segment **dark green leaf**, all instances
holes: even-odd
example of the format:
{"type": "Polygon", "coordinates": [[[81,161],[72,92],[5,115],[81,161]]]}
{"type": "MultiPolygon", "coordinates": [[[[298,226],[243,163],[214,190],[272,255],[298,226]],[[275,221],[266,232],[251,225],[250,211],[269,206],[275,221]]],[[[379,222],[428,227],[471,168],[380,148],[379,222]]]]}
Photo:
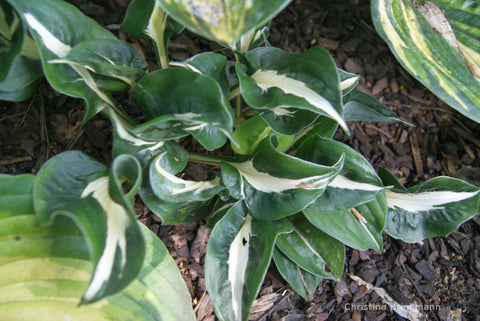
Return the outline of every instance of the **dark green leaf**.
{"type": "Polygon", "coordinates": [[[275,241],[279,234],[291,232],[291,227],[283,221],[257,221],[250,216],[244,204],[240,201],[230,209],[224,217],[215,225],[208,244],[205,262],[205,272],[207,288],[212,300],[217,317],[221,320],[228,321],[232,320],[247,321],[251,306],[259,291],[272,257],[275,241]]]}

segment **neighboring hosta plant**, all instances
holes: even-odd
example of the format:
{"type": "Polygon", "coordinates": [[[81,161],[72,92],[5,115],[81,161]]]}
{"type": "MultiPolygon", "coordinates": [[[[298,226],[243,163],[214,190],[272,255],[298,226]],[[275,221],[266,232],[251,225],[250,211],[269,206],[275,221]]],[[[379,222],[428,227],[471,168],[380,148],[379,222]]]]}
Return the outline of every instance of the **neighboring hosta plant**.
{"type": "MultiPolygon", "coordinates": [[[[206,283],[217,315],[221,320],[246,320],[272,259],[286,281],[304,298],[309,299],[322,278],[341,280],[345,258],[345,245],[359,250],[372,249],[381,252],[383,231],[408,242],[419,242],[422,238],[447,234],[477,213],[480,197],[479,188],[452,178],[437,178],[407,190],[389,173],[382,169],[377,173],[357,151],[331,139],[339,126],[348,133],[347,121],[404,121],[372,97],[355,90],[359,76],[338,69],[326,49],[314,47],[301,54],[286,52],[268,45],[268,20],[290,2],[277,0],[266,8],[258,1],[172,1],[136,0],[131,3],[121,28],[130,35],[153,40],[161,69],[146,74],[146,64],[133,46],[121,41],[71,5],[59,0],[10,0],[21,35],[11,41],[28,39],[27,30],[38,50],[44,75],[53,88],[70,96],[82,98],[86,101],[85,122],[100,112],[112,121],[114,161],[110,168],[96,162],[80,152],[65,152],[48,161],[36,176],[4,177],[6,181],[25,179],[33,191],[33,205],[26,210],[42,227],[52,222],[53,218],[67,216],[75,222],[85,239],[94,267],[90,282],[75,293],[86,303],[119,298],[110,294],[130,295],[128,285],[141,278],[151,252],[150,237],[136,222],[131,203],[137,191],[144,203],[166,224],[205,219],[212,229],[205,260],[206,283]],[[168,61],[167,38],[183,29],[182,25],[232,49],[235,61],[217,53],[205,52],[183,61],[168,61]],[[113,98],[112,92],[131,89],[132,100],[146,117],[141,123],[134,121],[113,98]],[[211,166],[210,179],[205,181],[188,180],[181,175],[191,161],[211,166]],[[183,141],[202,148],[185,150],[183,141]]],[[[188,299],[169,295],[170,288],[146,279],[141,283],[153,291],[167,291],[152,307],[162,310],[174,300],[180,305],[174,311],[183,311],[188,299]]],[[[10,214],[16,195],[3,193],[2,211],[10,214]]],[[[67,241],[43,247],[48,255],[58,247],[68,256],[67,241]]],[[[68,231],[51,228],[46,232],[64,236],[68,231]]],[[[16,233],[12,232],[7,240],[15,245],[16,233]]],[[[187,312],[180,317],[187,319],[192,315],[187,312]]],[[[172,316],[169,320],[181,320],[179,316],[172,316]]],[[[104,305],[96,303],[84,307],[104,305]]]]}
{"type": "Polygon", "coordinates": [[[461,113],[479,123],[480,121],[480,2],[475,0],[436,0],[432,1],[418,0],[372,0],[371,4],[373,21],[380,36],[387,42],[390,48],[405,69],[440,98],[461,113]]]}

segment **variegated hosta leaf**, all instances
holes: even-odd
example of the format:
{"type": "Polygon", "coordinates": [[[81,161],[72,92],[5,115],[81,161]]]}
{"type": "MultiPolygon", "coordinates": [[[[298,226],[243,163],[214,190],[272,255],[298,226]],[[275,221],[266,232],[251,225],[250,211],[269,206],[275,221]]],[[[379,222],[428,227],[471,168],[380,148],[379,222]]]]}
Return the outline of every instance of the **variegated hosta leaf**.
{"type": "Polygon", "coordinates": [[[219,177],[206,181],[199,181],[187,180],[174,176],[180,172],[185,168],[186,163],[182,164],[178,158],[167,157],[168,152],[163,152],[154,159],[150,167],[149,175],[150,183],[155,194],[159,198],[170,202],[179,203],[184,203],[200,201],[206,201],[212,198],[226,187],[221,186],[219,177]]]}
{"type": "Polygon", "coordinates": [[[58,64],[73,64],[87,69],[95,74],[113,78],[110,81],[99,78],[97,82],[100,89],[112,91],[119,91],[128,89],[128,86],[133,87],[139,79],[145,75],[146,64],[141,55],[130,44],[123,41],[110,39],[93,39],[84,41],[72,48],[65,57],[48,61],[51,63],[58,64]],[[112,80],[114,79],[121,81],[118,85],[112,80]]]}
{"type": "Polygon", "coordinates": [[[116,156],[124,154],[134,155],[140,162],[143,166],[150,160],[161,152],[168,150],[179,158],[186,160],[186,151],[178,144],[174,140],[164,141],[148,137],[148,132],[137,130],[128,125],[112,110],[110,110],[109,115],[113,125],[113,155],[116,156]]]}
{"type": "MultiPolygon", "coordinates": [[[[116,106],[109,92],[109,86],[117,87],[119,81],[114,78],[101,76],[92,73],[90,68],[72,61],[65,60],[74,47],[84,41],[93,40],[104,40],[108,43],[116,43],[116,37],[92,19],[86,16],[74,6],[64,1],[56,0],[47,0],[39,2],[33,2],[28,0],[10,1],[25,22],[39,49],[44,74],[53,88],[72,97],[83,98],[86,102],[87,107],[84,116],[84,122],[107,106],[116,106]],[[51,63],[56,60],[64,63],[51,63]]],[[[114,49],[109,52],[114,55],[106,58],[115,64],[117,59],[122,60],[123,53],[119,56],[114,49]]],[[[133,46],[129,51],[134,52],[133,46]]],[[[138,57],[138,52],[133,55],[138,57]]],[[[103,54],[109,51],[103,50],[103,54]]]]}
{"type": "Polygon", "coordinates": [[[476,215],[479,209],[480,197],[480,188],[457,179],[446,177],[437,177],[417,186],[410,188],[407,193],[403,190],[389,190],[385,191],[388,208],[388,212],[385,230],[388,234],[394,237],[410,243],[418,242],[428,237],[445,235],[457,229],[459,225],[476,215]]]}
{"type": "Polygon", "coordinates": [[[262,1],[244,0],[211,0],[205,1],[195,0],[191,1],[181,0],[157,0],[169,15],[189,29],[202,36],[211,40],[228,43],[232,43],[243,35],[266,24],[284,8],[286,7],[291,0],[273,0],[266,2],[262,1]]]}
{"type": "Polygon", "coordinates": [[[224,184],[230,191],[232,197],[243,198],[252,216],[257,219],[262,220],[276,219],[292,215],[300,211],[320,196],[331,181],[336,177],[343,165],[344,157],[340,156],[334,164],[330,166],[319,165],[276,151],[269,137],[262,141],[253,155],[243,162],[222,162],[222,175],[224,184]]]}
{"type": "Polygon", "coordinates": [[[0,175],[0,227],[0,320],[123,320],[174,320],[191,321],[195,320],[191,306],[189,294],[176,265],[165,246],[158,238],[143,225],[138,225],[146,245],[145,260],[139,273],[130,286],[113,296],[106,297],[93,304],[79,305],[80,299],[88,286],[94,266],[89,257],[89,247],[81,232],[73,221],[61,215],[55,218],[51,225],[45,226],[38,226],[33,207],[33,175],[22,175],[18,176],[0,175]]]}
{"type": "Polygon", "coordinates": [[[208,243],[205,265],[205,272],[207,287],[215,309],[216,316],[223,321],[247,321],[251,306],[259,291],[271,259],[276,238],[279,234],[291,232],[291,227],[282,220],[268,222],[254,220],[241,200],[230,209],[227,213],[214,227],[208,243]]]}
{"type": "Polygon", "coordinates": [[[139,163],[132,156],[122,155],[115,159],[110,170],[103,165],[95,161],[78,151],[69,151],[58,155],[48,161],[39,171],[35,184],[34,202],[38,220],[42,224],[50,224],[57,215],[66,215],[76,222],[89,243],[95,268],[91,281],[83,297],[83,302],[93,302],[124,289],[137,275],[142,265],[145,249],[145,245],[131,205],[132,199],[139,187],[141,179],[141,171],[139,163]],[[126,180],[130,183],[131,189],[127,195],[123,195],[122,183],[119,179],[126,180]]]}
{"type": "Polygon", "coordinates": [[[302,54],[288,53],[276,48],[258,48],[245,54],[248,66],[238,63],[236,69],[240,82],[240,88],[243,97],[248,104],[259,111],[262,116],[271,127],[278,132],[288,135],[298,133],[313,122],[320,115],[329,117],[337,121],[344,130],[349,132],[343,116],[343,109],[338,71],[332,58],[324,48],[314,47],[302,54]]]}
{"type": "Polygon", "coordinates": [[[169,137],[171,130],[175,133],[182,132],[191,134],[209,151],[223,146],[226,142],[226,137],[232,137],[233,117],[231,107],[223,94],[219,84],[209,77],[193,71],[181,68],[170,68],[153,72],[144,77],[133,90],[133,98],[147,117],[152,120],[140,127],[141,130],[150,129],[157,139],[162,135],[169,137]]]}
{"type": "Polygon", "coordinates": [[[399,117],[388,108],[373,97],[358,90],[354,90],[344,96],[345,119],[348,121],[364,121],[387,122],[401,122],[409,126],[414,126],[411,123],[399,117]]]}
{"type": "Polygon", "coordinates": [[[416,8],[413,1],[407,0],[372,0],[371,4],[374,24],[381,37],[388,43],[390,48],[405,69],[436,95],[456,110],[475,121],[480,122],[480,79],[474,76],[469,68],[473,65],[480,65],[479,52],[479,32],[480,6],[474,1],[465,0],[445,1],[433,1],[440,6],[432,18],[437,24],[431,25],[433,20],[428,21],[421,12],[428,9],[423,6],[436,7],[432,2],[427,1],[416,8]],[[453,36],[458,32],[460,44],[457,48],[450,40],[446,40],[447,36],[453,36]],[[454,33],[449,30],[448,22],[443,15],[442,8],[452,25],[454,33]],[[467,59],[461,53],[466,52],[467,59]],[[441,30],[447,30],[443,35],[441,30]]]}
{"type": "Polygon", "coordinates": [[[184,27],[165,15],[165,13],[155,0],[134,0],[130,3],[121,26],[122,31],[138,38],[148,39],[152,39],[157,45],[162,44],[166,46],[168,39],[175,33],[180,33],[184,27]]]}
{"type": "Polygon", "coordinates": [[[148,178],[143,181],[139,194],[144,202],[154,214],[161,218],[163,224],[175,224],[187,221],[193,221],[201,219],[210,214],[210,210],[213,205],[212,198],[221,191],[225,187],[213,186],[216,181],[208,182],[197,182],[184,180],[177,177],[172,173],[177,173],[183,170],[187,163],[187,153],[181,146],[174,142],[165,142],[163,147],[155,151],[158,155],[144,167],[144,176],[148,178]]]}
{"type": "Polygon", "coordinates": [[[280,251],[284,253],[288,258],[305,270],[317,276],[332,279],[339,281],[342,276],[345,258],[344,244],[318,229],[313,225],[301,214],[297,214],[285,220],[294,228],[292,233],[280,235],[277,240],[276,245],[280,251]]]}
{"type": "Polygon", "coordinates": [[[360,77],[360,76],[343,70],[338,68],[338,72],[340,77],[340,88],[342,92],[343,96],[349,93],[354,89],[355,89],[358,84],[360,77]]]}
{"type": "Polygon", "coordinates": [[[256,116],[247,120],[238,126],[235,131],[233,137],[238,143],[238,145],[232,145],[232,148],[236,153],[244,155],[249,155],[254,152],[262,140],[274,134],[275,134],[278,144],[275,148],[279,151],[284,151],[290,144],[294,138],[294,136],[290,135],[289,136],[275,133],[260,116],[256,116]]]}
{"type": "Polygon", "coordinates": [[[220,86],[222,90],[224,96],[227,97],[230,95],[230,88],[226,73],[227,58],[223,55],[210,52],[205,52],[196,55],[186,60],[179,62],[171,62],[170,64],[174,66],[178,66],[183,67],[187,69],[207,76],[211,78],[217,82],[220,86]]]}
{"type": "Polygon", "coordinates": [[[387,206],[384,192],[381,192],[374,200],[356,207],[335,212],[323,212],[314,210],[307,208],[303,212],[308,220],[319,229],[333,237],[348,246],[360,250],[373,249],[380,253],[383,245],[382,231],[384,229],[387,212],[387,206]]]}
{"type": "Polygon", "coordinates": [[[295,156],[317,164],[326,165],[330,165],[337,161],[338,158],[345,154],[345,159],[344,164],[339,174],[331,181],[322,195],[309,205],[310,209],[323,212],[335,212],[357,206],[368,202],[374,200],[378,193],[383,190],[382,182],[370,164],[363,156],[347,145],[318,135],[309,135],[305,139],[298,147],[295,156]]]}
{"type": "Polygon", "coordinates": [[[309,301],[312,299],[315,291],[322,279],[322,278],[306,271],[301,268],[278,249],[278,247],[275,247],[273,257],[275,264],[279,272],[282,276],[299,295],[306,300],[309,301]]]}
{"type": "Polygon", "coordinates": [[[231,49],[240,53],[244,53],[248,51],[258,47],[265,42],[269,35],[269,29],[266,25],[257,29],[252,29],[233,42],[225,45],[231,48],[231,49]]]}

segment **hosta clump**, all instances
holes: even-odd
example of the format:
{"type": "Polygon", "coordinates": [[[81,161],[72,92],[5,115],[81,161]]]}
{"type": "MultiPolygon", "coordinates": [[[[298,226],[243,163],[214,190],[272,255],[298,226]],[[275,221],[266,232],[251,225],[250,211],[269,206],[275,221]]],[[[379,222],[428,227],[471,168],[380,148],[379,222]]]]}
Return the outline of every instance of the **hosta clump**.
{"type": "MultiPolygon", "coordinates": [[[[212,230],[205,259],[206,282],[217,316],[222,320],[247,320],[250,309],[272,260],[286,281],[304,298],[309,299],[322,278],[341,280],[345,259],[345,245],[360,250],[382,250],[382,231],[411,243],[450,232],[477,213],[480,199],[478,188],[456,179],[440,177],[407,190],[385,169],[375,170],[364,157],[350,147],[331,138],[339,127],[349,133],[347,121],[404,121],[372,97],[355,90],[358,76],[339,69],[325,49],[316,46],[300,54],[260,45],[268,39],[268,21],[290,1],[274,1],[267,9],[257,1],[231,1],[189,2],[134,0],[128,10],[121,28],[132,36],[153,40],[161,69],[147,73],[142,56],[130,45],[120,40],[73,7],[59,0],[46,0],[39,3],[12,0],[2,7],[20,18],[19,48],[30,34],[37,48],[45,77],[57,91],[86,100],[85,121],[101,112],[112,121],[114,161],[109,168],[78,152],[67,152],[50,159],[35,179],[33,209],[39,222],[49,225],[55,216],[64,215],[73,219],[86,239],[95,268],[83,295],[83,303],[93,302],[124,289],[140,273],[149,248],[136,222],[131,205],[137,193],[152,212],[166,225],[206,218],[212,230]],[[233,50],[235,62],[217,53],[205,52],[183,61],[168,61],[167,38],[183,29],[182,25],[233,50]],[[143,113],[144,121],[134,121],[113,98],[112,92],[131,89],[131,99],[143,113]],[[182,173],[191,161],[212,167],[211,180],[194,181],[183,178],[182,173]],[[182,142],[194,139],[202,148],[187,150],[182,142]],[[81,33],[72,25],[85,25],[81,33]],[[221,15],[220,8],[231,8],[221,15]]],[[[192,313],[168,315],[169,320],[192,319],[192,313]]],[[[9,58],[22,53],[13,50],[8,52],[9,58]]]]}

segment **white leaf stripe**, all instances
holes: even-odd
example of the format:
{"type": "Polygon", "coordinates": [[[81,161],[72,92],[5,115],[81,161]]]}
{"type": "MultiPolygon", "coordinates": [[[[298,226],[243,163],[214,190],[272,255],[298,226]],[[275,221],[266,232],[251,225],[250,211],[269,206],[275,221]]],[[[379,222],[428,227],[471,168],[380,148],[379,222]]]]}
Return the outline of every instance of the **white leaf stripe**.
{"type": "Polygon", "coordinates": [[[228,279],[231,285],[233,309],[236,321],[242,321],[242,300],[247,268],[248,263],[250,243],[252,218],[248,213],[244,222],[229,248],[228,269],[228,279]]]}
{"type": "Polygon", "coordinates": [[[444,209],[447,204],[459,202],[476,196],[480,191],[472,192],[437,191],[418,193],[397,193],[386,189],[385,193],[388,207],[392,209],[396,208],[400,208],[410,212],[426,211],[444,209]]]}
{"type": "Polygon", "coordinates": [[[57,38],[43,25],[30,13],[25,13],[24,16],[28,24],[40,37],[42,41],[46,48],[59,57],[63,58],[69,53],[72,48],[68,45],[63,43],[57,38]]]}
{"type": "Polygon", "coordinates": [[[208,181],[196,181],[184,180],[168,172],[162,168],[160,164],[161,160],[168,152],[163,152],[157,159],[155,163],[155,170],[161,175],[174,184],[183,185],[183,188],[172,188],[171,193],[172,195],[176,195],[180,194],[194,191],[195,194],[201,193],[201,192],[209,189],[214,188],[220,185],[220,180],[218,177],[212,180],[208,181]]]}
{"type": "MultiPolygon", "coordinates": [[[[84,295],[84,301],[89,301],[97,295],[108,281],[111,275],[117,250],[117,246],[120,249],[122,258],[120,271],[123,271],[126,261],[126,231],[129,224],[128,214],[125,208],[121,205],[117,203],[110,197],[108,185],[110,180],[105,176],[89,183],[80,196],[83,198],[90,196],[98,201],[106,215],[107,227],[107,232],[104,250],[98,262],[93,275],[92,280],[84,295]]],[[[120,273],[119,278],[123,277],[120,273]]]]}
{"type": "Polygon", "coordinates": [[[259,172],[253,165],[253,161],[249,159],[249,161],[238,163],[229,162],[229,164],[237,169],[242,177],[246,179],[248,183],[258,190],[267,193],[280,193],[287,190],[298,189],[306,189],[311,190],[324,188],[333,174],[331,173],[297,179],[291,179],[276,177],[264,172],[259,172]]]}
{"type": "Polygon", "coordinates": [[[383,187],[381,187],[371,184],[358,182],[351,180],[346,177],[341,175],[337,175],[332,182],[330,182],[328,186],[330,187],[344,189],[354,190],[373,191],[379,191],[383,189],[383,187]]]}
{"type": "Polygon", "coordinates": [[[273,87],[279,88],[287,94],[291,94],[304,99],[310,104],[329,115],[340,124],[341,127],[348,132],[347,124],[337,111],[332,106],[329,101],[309,87],[303,82],[286,76],[282,74],[278,74],[277,70],[257,70],[251,77],[262,90],[265,91],[273,87]]]}

